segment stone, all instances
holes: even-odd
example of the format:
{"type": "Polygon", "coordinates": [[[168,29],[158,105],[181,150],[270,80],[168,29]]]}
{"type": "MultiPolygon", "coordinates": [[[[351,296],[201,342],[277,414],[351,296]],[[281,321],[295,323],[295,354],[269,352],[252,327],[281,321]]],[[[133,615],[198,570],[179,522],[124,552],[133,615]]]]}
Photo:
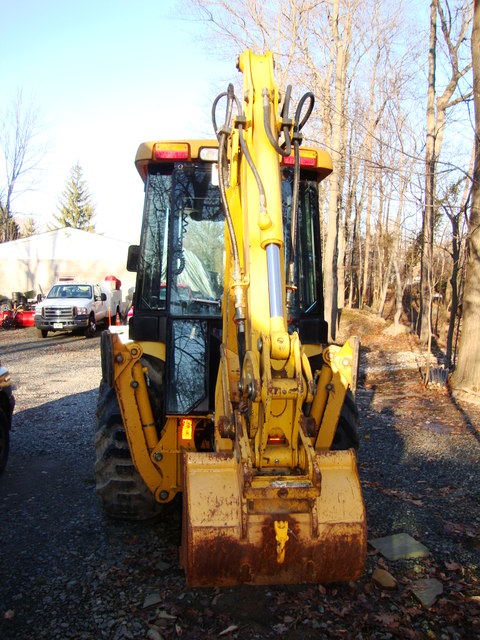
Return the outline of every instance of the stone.
{"type": "Polygon", "coordinates": [[[420,602],[424,608],[429,609],[434,604],[436,600],[443,592],[443,586],[441,582],[433,577],[416,581],[411,587],[411,591],[420,602]]]}
{"type": "Polygon", "coordinates": [[[162,602],[162,600],[161,596],[159,592],[154,592],[149,594],[145,597],[145,599],[143,605],[144,609],[149,607],[154,606],[162,602]]]}
{"type": "Polygon", "coordinates": [[[157,616],[159,619],[168,620],[176,620],[177,616],[172,615],[167,612],[167,611],[162,610],[157,612],[157,616]]]}
{"type": "Polygon", "coordinates": [[[430,554],[429,550],[422,544],[406,533],[402,533],[371,540],[370,543],[373,547],[389,560],[393,561],[401,559],[410,559],[426,557],[430,554]]]}
{"type": "Polygon", "coordinates": [[[395,590],[397,587],[397,582],[393,576],[389,572],[385,570],[380,568],[376,568],[372,575],[372,580],[380,589],[385,590],[395,590]]]}

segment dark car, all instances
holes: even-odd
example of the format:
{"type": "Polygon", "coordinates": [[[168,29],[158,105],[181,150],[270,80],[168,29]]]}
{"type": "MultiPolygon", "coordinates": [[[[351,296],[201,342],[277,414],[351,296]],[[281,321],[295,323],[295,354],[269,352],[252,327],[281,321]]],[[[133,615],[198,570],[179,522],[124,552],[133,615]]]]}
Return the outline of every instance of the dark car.
{"type": "Polygon", "coordinates": [[[15,404],[15,400],[11,386],[10,376],[6,368],[0,365],[0,473],[4,471],[7,461],[9,452],[10,432],[12,421],[12,415],[15,404]]]}

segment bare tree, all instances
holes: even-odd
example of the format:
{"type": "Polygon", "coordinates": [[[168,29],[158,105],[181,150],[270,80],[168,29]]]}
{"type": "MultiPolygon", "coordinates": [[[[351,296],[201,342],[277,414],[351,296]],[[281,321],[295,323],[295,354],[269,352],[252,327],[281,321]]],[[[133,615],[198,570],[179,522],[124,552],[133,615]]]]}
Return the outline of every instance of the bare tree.
{"type": "Polygon", "coordinates": [[[331,141],[331,150],[333,170],[331,177],[328,206],[328,222],[324,266],[325,315],[329,328],[329,340],[335,340],[337,327],[338,306],[338,233],[340,217],[342,164],[344,160],[342,152],[342,141],[346,125],[345,112],[345,97],[350,48],[352,36],[352,14],[349,7],[344,7],[341,13],[339,0],[332,0],[332,10],[328,15],[334,53],[332,58],[335,62],[333,95],[334,111],[332,121],[333,131],[331,141]]]}
{"type": "MultiPolygon", "coordinates": [[[[294,60],[299,32],[304,14],[309,12],[311,3],[306,0],[281,0],[271,3],[262,3],[255,0],[237,0],[234,4],[228,0],[190,0],[194,18],[205,23],[217,34],[218,42],[217,49],[223,53],[228,52],[229,60],[232,55],[232,46],[236,54],[240,54],[244,49],[251,49],[256,53],[273,52],[276,64],[277,81],[281,90],[285,88],[294,60]]],[[[211,37],[208,38],[208,47],[212,47],[211,37]]]]}
{"type": "MultiPolygon", "coordinates": [[[[233,4],[225,0],[189,0],[200,16],[220,37],[215,41],[228,45],[228,54],[231,58],[232,44],[240,50],[247,47],[259,52],[268,49],[274,51],[280,87],[284,86],[287,76],[301,90],[304,86],[315,93],[316,107],[305,133],[308,143],[325,147],[332,156],[334,171],[321,190],[325,311],[330,330],[330,339],[334,339],[339,309],[343,306],[346,290],[349,286],[349,304],[371,302],[372,291],[377,308],[381,310],[393,277],[397,283],[397,299],[400,308],[404,266],[401,239],[402,224],[408,215],[414,221],[412,195],[426,212],[424,160],[422,160],[421,180],[413,174],[413,165],[419,160],[414,140],[418,138],[418,86],[413,87],[411,71],[418,46],[409,41],[404,3],[393,0],[321,0],[279,0],[263,4],[255,0],[239,0],[233,4]],[[402,141],[400,128],[394,123],[395,113],[403,113],[401,129],[415,132],[411,142],[402,141]],[[395,97],[394,86],[401,86],[400,94],[395,97]]],[[[432,129],[428,137],[428,168],[436,170],[446,128],[446,113],[466,97],[459,94],[459,83],[469,70],[469,61],[464,62],[464,47],[470,23],[468,0],[431,0],[435,18],[435,45],[431,48],[439,62],[447,61],[446,84],[435,83],[435,64],[432,68],[429,111],[433,112],[432,129]],[[437,21],[440,34],[437,54],[437,21]],[[458,12],[449,12],[454,2],[458,12]]],[[[412,238],[417,236],[418,227],[409,229],[412,238]]],[[[432,247],[433,231],[424,246],[432,247]]],[[[432,264],[433,256],[426,255],[425,264],[432,264]]],[[[433,195],[435,184],[427,186],[433,195]]],[[[427,216],[426,230],[431,227],[427,216]]]]}
{"type": "Polygon", "coordinates": [[[446,113],[448,109],[465,100],[465,95],[454,97],[460,81],[471,69],[471,61],[463,64],[460,55],[460,47],[465,44],[472,17],[471,3],[464,1],[459,11],[460,27],[457,26],[458,20],[453,19],[448,0],[442,5],[441,0],[431,0],[430,15],[430,36],[428,62],[427,136],[426,144],[425,201],[423,220],[421,275],[420,319],[419,336],[422,343],[426,344],[430,335],[431,313],[431,293],[433,289],[432,272],[435,189],[437,165],[445,132],[446,113]],[[449,63],[449,79],[443,92],[436,97],[437,37],[437,17],[440,18],[441,29],[449,63]]]}
{"type": "Polygon", "coordinates": [[[0,144],[4,161],[4,170],[0,184],[0,241],[4,242],[15,238],[18,234],[18,227],[14,220],[13,203],[14,197],[24,193],[36,184],[36,172],[44,156],[45,151],[40,151],[36,143],[36,139],[38,135],[38,111],[33,104],[24,106],[22,92],[19,91],[8,110],[0,119],[0,144]]]}
{"type": "Polygon", "coordinates": [[[391,260],[395,281],[395,289],[394,336],[399,333],[399,324],[402,312],[403,295],[405,286],[405,259],[402,255],[401,241],[402,237],[402,227],[404,223],[404,210],[408,187],[410,183],[416,159],[416,136],[409,129],[406,116],[402,111],[402,101],[400,96],[398,83],[395,83],[393,88],[394,102],[394,112],[392,120],[396,131],[396,138],[400,144],[399,163],[397,175],[398,185],[398,195],[397,214],[395,219],[392,237],[392,251],[391,260]],[[410,153],[406,153],[408,143],[410,147],[410,153]]]}
{"type": "Polygon", "coordinates": [[[456,323],[460,321],[458,310],[461,303],[459,281],[465,256],[466,235],[464,229],[468,216],[467,212],[470,203],[472,166],[468,176],[464,177],[452,184],[448,185],[443,195],[439,200],[439,206],[450,221],[451,229],[451,249],[449,253],[451,260],[450,289],[450,308],[445,357],[447,365],[451,367],[453,352],[453,342],[456,323]]]}
{"type": "Polygon", "coordinates": [[[380,41],[377,46],[372,68],[370,88],[369,92],[370,96],[367,120],[366,146],[364,159],[366,180],[367,184],[367,198],[365,228],[365,244],[362,287],[361,289],[360,308],[364,303],[371,304],[371,299],[367,295],[367,290],[369,282],[370,270],[369,266],[371,237],[371,223],[375,177],[372,159],[374,138],[374,133],[380,119],[375,112],[375,99],[377,76],[377,71],[382,51],[382,46],[380,41]]]}
{"type": "Polygon", "coordinates": [[[479,0],[475,0],[475,5],[471,43],[474,85],[475,129],[475,156],[470,213],[468,229],[468,256],[467,271],[463,299],[463,316],[457,364],[453,377],[453,385],[455,389],[465,389],[479,393],[480,389],[480,324],[478,312],[480,305],[480,4],[479,0]]]}

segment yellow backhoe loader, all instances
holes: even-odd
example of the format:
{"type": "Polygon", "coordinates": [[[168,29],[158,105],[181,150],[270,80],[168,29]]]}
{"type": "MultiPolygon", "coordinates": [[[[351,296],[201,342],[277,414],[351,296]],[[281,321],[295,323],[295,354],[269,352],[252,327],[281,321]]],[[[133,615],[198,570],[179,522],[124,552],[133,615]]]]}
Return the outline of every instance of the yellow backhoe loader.
{"type": "Polygon", "coordinates": [[[302,130],[314,105],[314,95],[306,93],[290,116],[291,86],[281,96],[274,78],[273,56],[244,51],[237,65],[243,76],[243,100],[237,99],[232,85],[215,100],[212,111],[216,140],[153,141],[139,146],[135,164],[145,184],[145,203],[140,245],[130,247],[127,267],[137,273],[133,312],[127,337],[114,328],[102,333],[102,377],[97,408],[96,465],[97,491],[107,513],[113,517],[146,518],[161,514],[162,506],[182,491],[183,509],[181,560],[189,586],[347,581],[357,579],[363,570],[366,551],[366,519],[356,464],[358,416],[354,400],[358,352],[358,341],[351,337],[344,346],[328,345],[323,306],[319,202],[319,184],[331,171],[331,159],[325,151],[302,147],[302,130]],[[216,123],[221,104],[224,122],[216,123]]]}

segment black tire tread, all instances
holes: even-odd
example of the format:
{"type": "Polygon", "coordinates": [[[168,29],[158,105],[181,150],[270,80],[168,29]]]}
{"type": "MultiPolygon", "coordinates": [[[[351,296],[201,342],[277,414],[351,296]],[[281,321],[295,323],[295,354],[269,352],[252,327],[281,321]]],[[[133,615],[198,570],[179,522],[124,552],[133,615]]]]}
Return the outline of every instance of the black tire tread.
{"type": "Polygon", "coordinates": [[[162,507],[156,501],[133,464],[119,408],[115,390],[102,382],[99,389],[96,416],[97,421],[95,437],[95,466],[96,490],[106,514],[111,518],[134,520],[144,520],[153,518],[159,515],[162,507]]]}
{"type": "Polygon", "coordinates": [[[359,436],[358,432],[359,422],[359,415],[357,406],[353,395],[351,391],[347,390],[333,442],[331,448],[333,450],[347,450],[351,448],[358,450],[359,446],[359,436]]]}
{"type": "Polygon", "coordinates": [[[96,332],[96,324],[95,317],[91,313],[88,322],[88,324],[84,331],[85,335],[86,338],[89,339],[94,337],[96,332]]]}
{"type": "Polygon", "coordinates": [[[1,441],[0,454],[0,474],[4,471],[7,463],[9,452],[10,434],[10,430],[9,423],[7,417],[2,409],[0,407],[0,437],[1,441]]]}

